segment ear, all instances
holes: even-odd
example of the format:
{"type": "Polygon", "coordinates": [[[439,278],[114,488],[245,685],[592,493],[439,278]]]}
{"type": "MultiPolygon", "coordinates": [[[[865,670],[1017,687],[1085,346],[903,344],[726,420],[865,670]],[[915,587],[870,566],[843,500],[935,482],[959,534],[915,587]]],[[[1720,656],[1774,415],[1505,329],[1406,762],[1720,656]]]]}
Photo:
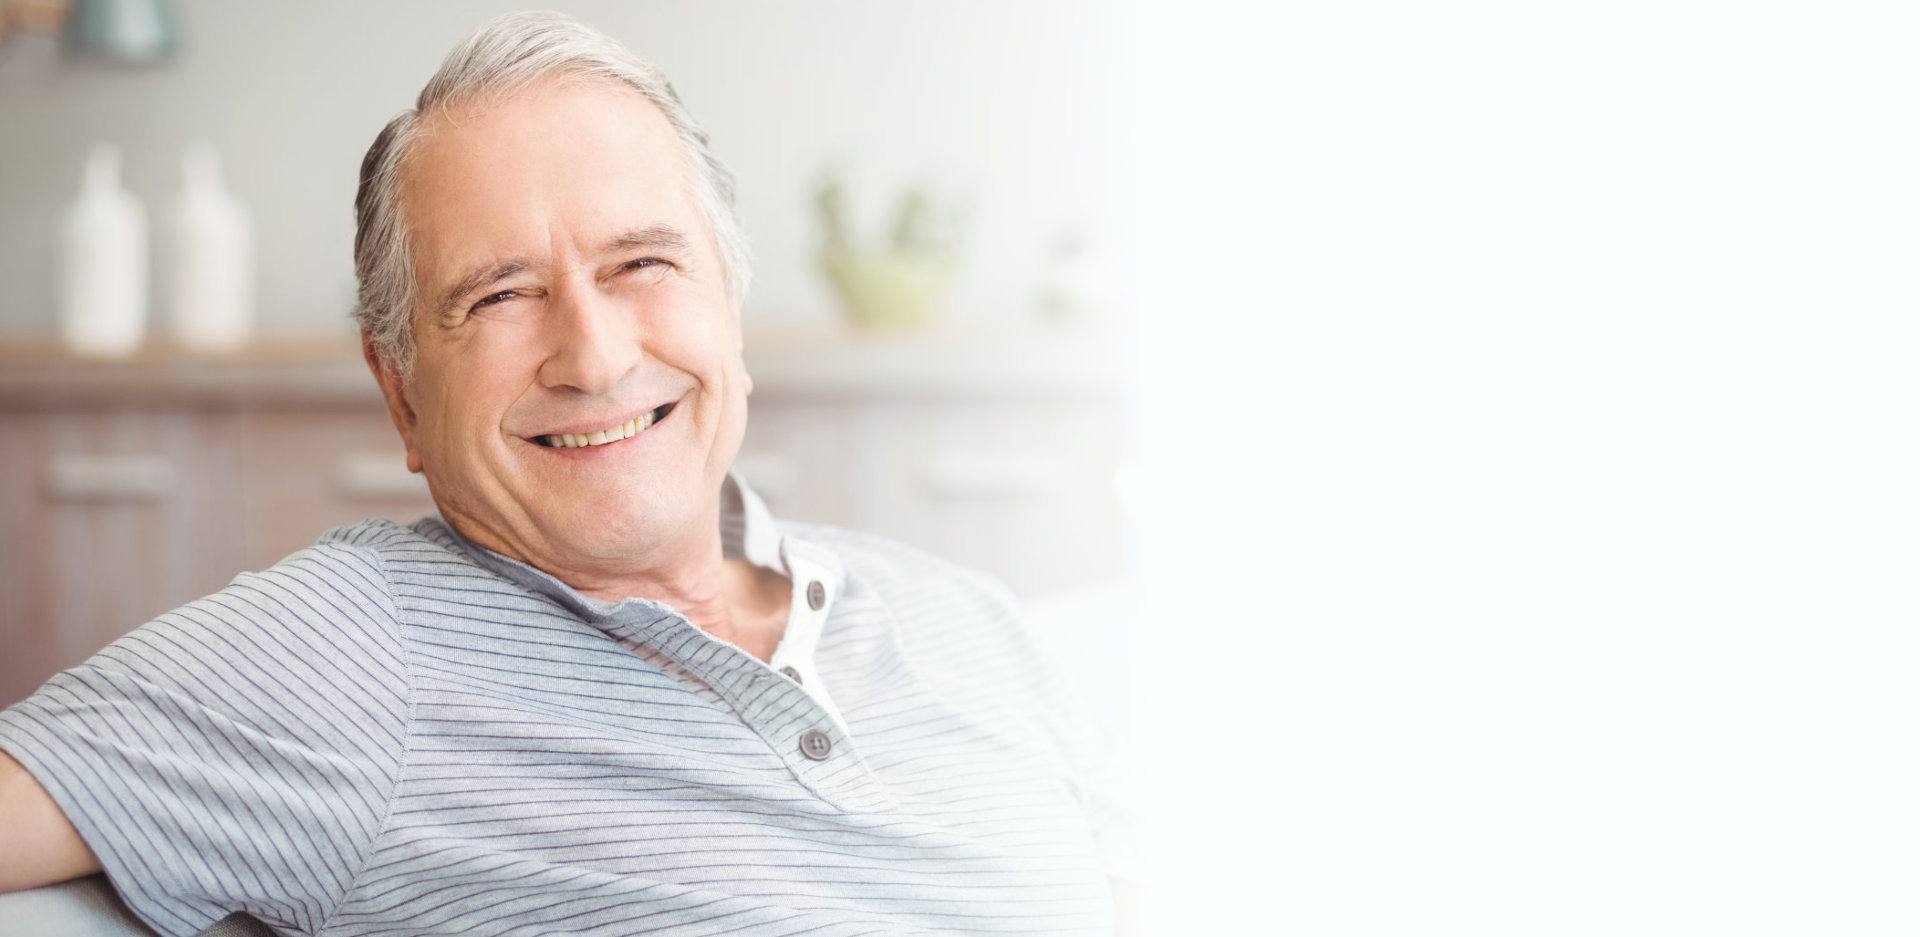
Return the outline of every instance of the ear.
{"type": "Polygon", "coordinates": [[[405,395],[405,383],[394,368],[382,359],[370,335],[362,330],[361,339],[363,357],[380,388],[390,416],[405,446],[407,467],[411,473],[423,472],[423,462],[415,442],[416,416],[405,395]]]}

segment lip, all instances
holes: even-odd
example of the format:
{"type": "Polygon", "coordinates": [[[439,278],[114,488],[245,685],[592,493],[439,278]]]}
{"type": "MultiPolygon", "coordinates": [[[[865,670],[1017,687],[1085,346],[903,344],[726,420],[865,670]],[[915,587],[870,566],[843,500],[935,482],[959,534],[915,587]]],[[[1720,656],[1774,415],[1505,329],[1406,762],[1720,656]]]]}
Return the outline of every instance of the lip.
{"type": "Polygon", "coordinates": [[[600,419],[584,421],[560,427],[547,429],[528,435],[524,438],[534,439],[548,435],[571,434],[586,434],[609,429],[623,424],[660,408],[656,406],[637,410],[609,419],[600,419]]]}
{"type": "Polygon", "coordinates": [[[625,416],[603,420],[583,421],[560,428],[548,429],[536,434],[520,437],[523,441],[540,448],[558,452],[563,451],[582,453],[618,445],[644,435],[654,427],[666,421],[678,407],[684,398],[669,401],[651,408],[635,410],[625,416]],[[634,436],[588,447],[572,448],[546,445],[542,440],[546,437],[566,434],[589,435],[618,427],[633,420],[645,417],[650,414],[654,415],[647,427],[634,436]]]}

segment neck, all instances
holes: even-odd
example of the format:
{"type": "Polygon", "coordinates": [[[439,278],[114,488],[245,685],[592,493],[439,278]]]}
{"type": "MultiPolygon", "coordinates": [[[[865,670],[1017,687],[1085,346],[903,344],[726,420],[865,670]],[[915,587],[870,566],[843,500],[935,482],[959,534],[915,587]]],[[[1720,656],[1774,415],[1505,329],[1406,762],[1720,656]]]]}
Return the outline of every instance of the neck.
{"type": "Polygon", "coordinates": [[[769,660],[783,636],[791,604],[791,584],[789,578],[741,559],[725,559],[716,518],[701,527],[703,533],[695,543],[682,543],[629,565],[588,569],[553,569],[461,530],[463,536],[490,549],[539,568],[587,596],[611,602],[637,597],[666,604],[688,619],[692,624],[764,661],[769,660]]]}
{"type": "Polygon", "coordinates": [[[784,634],[791,601],[791,588],[788,578],[740,559],[724,559],[717,548],[702,557],[703,562],[682,568],[672,577],[636,577],[621,587],[580,589],[581,593],[614,602],[629,597],[644,597],[669,605],[699,628],[764,661],[770,660],[784,634]]]}

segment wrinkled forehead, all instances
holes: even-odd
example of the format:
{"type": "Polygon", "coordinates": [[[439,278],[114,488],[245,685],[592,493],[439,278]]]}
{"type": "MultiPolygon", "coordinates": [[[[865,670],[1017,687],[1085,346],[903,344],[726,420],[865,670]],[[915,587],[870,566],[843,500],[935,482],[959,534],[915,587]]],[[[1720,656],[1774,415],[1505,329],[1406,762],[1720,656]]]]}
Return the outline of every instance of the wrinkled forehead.
{"type": "Polygon", "coordinates": [[[699,209],[692,164],[683,142],[660,108],[635,88],[604,77],[560,75],[439,105],[422,114],[397,178],[397,206],[409,232],[419,285],[430,286],[431,266],[480,249],[475,240],[547,236],[557,221],[584,234],[658,223],[682,228],[709,245],[713,235],[699,209]]]}

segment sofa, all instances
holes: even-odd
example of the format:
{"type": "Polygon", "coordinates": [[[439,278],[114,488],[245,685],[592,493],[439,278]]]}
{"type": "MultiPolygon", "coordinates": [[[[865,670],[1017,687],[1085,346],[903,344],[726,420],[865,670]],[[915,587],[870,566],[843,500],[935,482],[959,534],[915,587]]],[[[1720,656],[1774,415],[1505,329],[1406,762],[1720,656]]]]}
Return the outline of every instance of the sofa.
{"type": "MultiPolygon", "coordinates": [[[[0,937],[159,937],[127,908],[104,876],[97,874],[50,886],[0,895],[0,937]]],[[[199,937],[273,937],[274,931],[248,915],[236,912],[200,933],[199,937]]]]}

